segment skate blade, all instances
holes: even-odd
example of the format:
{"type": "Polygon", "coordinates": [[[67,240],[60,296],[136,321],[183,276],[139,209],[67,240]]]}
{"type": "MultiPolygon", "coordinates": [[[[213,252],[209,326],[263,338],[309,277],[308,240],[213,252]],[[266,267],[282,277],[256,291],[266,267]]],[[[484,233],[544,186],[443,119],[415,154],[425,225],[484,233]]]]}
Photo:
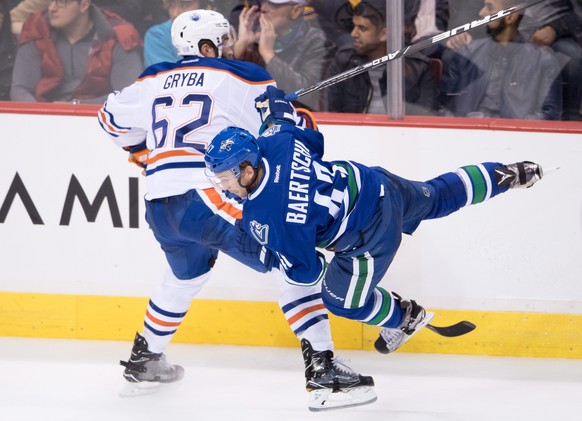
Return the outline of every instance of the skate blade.
{"type": "Polygon", "coordinates": [[[161,383],[157,382],[139,382],[135,383],[124,381],[124,384],[118,395],[119,397],[123,398],[132,397],[136,397],[156,393],[160,389],[161,383]]]}
{"type": "Polygon", "coordinates": [[[330,389],[326,389],[316,390],[309,392],[308,409],[313,412],[340,409],[364,405],[372,403],[377,400],[377,396],[373,388],[368,386],[364,387],[358,387],[341,391],[334,392],[330,389]]]}

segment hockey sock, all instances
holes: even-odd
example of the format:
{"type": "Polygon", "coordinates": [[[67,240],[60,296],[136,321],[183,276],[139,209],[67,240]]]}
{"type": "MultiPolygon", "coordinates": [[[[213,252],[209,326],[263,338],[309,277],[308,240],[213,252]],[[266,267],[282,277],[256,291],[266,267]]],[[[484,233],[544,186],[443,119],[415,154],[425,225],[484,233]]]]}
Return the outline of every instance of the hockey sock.
{"type": "Polygon", "coordinates": [[[149,351],[156,353],[164,352],[165,349],[184,319],[193,299],[198,293],[210,277],[210,272],[190,280],[178,280],[169,268],[164,277],[164,281],[156,287],[150,298],[144,320],[144,326],[143,335],[147,341],[149,351]]]}
{"type": "Polygon", "coordinates": [[[402,310],[393,296],[386,290],[380,287],[376,287],[372,296],[366,303],[365,307],[370,309],[367,317],[361,320],[363,322],[370,325],[387,327],[388,328],[395,328],[399,326],[402,320],[403,315],[402,310]]]}
{"type": "Polygon", "coordinates": [[[455,172],[462,180],[467,196],[466,206],[480,203],[508,190],[508,188],[499,188],[495,180],[494,168],[504,165],[500,163],[496,163],[488,162],[477,165],[472,165],[461,167],[455,172]]]}
{"type": "Polygon", "coordinates": [[[311,344],[314,350],[319,351],[334,349],[330,328],[328,314],[321,297],[321,283],[311,287],[305,287],[292,285],[285,281],[279,271],[276,270],[271,272],[277,277],[280,290],[279,304],[288,322],[291,329],[299,339],[307,339],[311,344]]]}

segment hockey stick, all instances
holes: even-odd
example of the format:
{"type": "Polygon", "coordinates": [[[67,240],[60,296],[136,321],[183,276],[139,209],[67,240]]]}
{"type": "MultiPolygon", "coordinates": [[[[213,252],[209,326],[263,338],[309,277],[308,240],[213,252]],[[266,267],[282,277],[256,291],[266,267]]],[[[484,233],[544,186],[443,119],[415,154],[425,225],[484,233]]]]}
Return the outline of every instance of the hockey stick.
{"type": "Polygon", "coordinates": [[[524,9],[540,2],[544,0],[530,0],[515,6],[502,10],[478,20],[473,21],[436,35],[432,37],[416,43],[370,62],[363,64],[317,83],[309,87],[300,89],[292,93],[286,95],[285,99],[292,101],[300,97],[325,88],[343,81],[382,65],[389,61],[413,54],[430,46],[439,43],[457,35],[466,32],[524,9]]]}
{"type": "Polygon", "coordinates": [[[426,327],[433,332],[445,337],[455,337],[464,335],[474,330],[477,326],[472,323],[467,321],[462,321],[453,325],[447,326],[439,327],[429,324],[428,323],[426,327]]]}

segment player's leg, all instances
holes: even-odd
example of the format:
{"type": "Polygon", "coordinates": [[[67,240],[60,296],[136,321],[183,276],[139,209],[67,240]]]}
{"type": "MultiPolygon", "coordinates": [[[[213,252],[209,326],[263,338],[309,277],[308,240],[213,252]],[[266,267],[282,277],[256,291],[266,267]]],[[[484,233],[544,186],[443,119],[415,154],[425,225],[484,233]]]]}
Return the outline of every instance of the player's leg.
{"type": "Polygon", "coordinates": [[[322,295],[326,307],[334,314],[382,328],[381,332],[397,331],[401,333],[389,342],[390,353],[398,348],[415,333],[427,324],[433,316],[412,300],[407,300],[378,286],[388,269],[400,245],[402,233],[402,207],[403,199],[400,194],[406,192],[394,185],[387,176],[384,180],[386,196],[378,201],[375,215],[370,220],[369,225],[363,228],[351,238],[344,236],[337,243],[342,250],[342,243],[357,245],[354,249],[347,252],[336,253],[329,263],[323,283],[322,295]]]}
{"type": "Polygon", "coordinates": [[[334,346],[331,335],[328,312],[323,303],[321,295],[321,284],[310,287],[292,285],[286,282],[278,270],[274,270],[280,289],[279,304],[292,330],[300,341],[305,365],[306,389],[310,393],[309,408],[313,411],[347,407],[366,404],[374,402],[377,398],[373,389],[374,383],[373,378],[369,376],[363,376],[351,369],[344,360],[334,356],[334,346]],[[342,399],[329,399],[330,393],[342,393],[342,399]]]}
{"type": "Polygon", "coordinates": [[[543,177],[541,165],[526,161],[518,163],[506,165],[500,163],[488,162],[476,165],[470,165],[459,168],[454,172],[446,173],[425,182],[410,181],[386,172],[391,181],[397,184],[402,193],[403,209],[403,217],[402,230],[406,233],[412,233],[418,226],[422,220],[440,218],[448,215],[466,206],[482,203],[513,188],[528,188],[543,177]]]}
{"type": "Polygon", "coordinates": [[[217,251],[183,238],[178,229],[186,213],[180,210],[189,209],[190,199],[186,195],[146,202],[146,218],[154,235],[164,251],[169,266],[164,275],[162,283],[155,288],[150,298],[144,319],[143,332],[136,334],[131,355],[128,361],[121,364],[125,366],[124,377],[131,382],[171,382],[179,380],[184,376],[182,367],[170,364],[165,357],[164,352],[184,318],[194,298],[210,277],[210,271],[217,257],[217,251]]]}

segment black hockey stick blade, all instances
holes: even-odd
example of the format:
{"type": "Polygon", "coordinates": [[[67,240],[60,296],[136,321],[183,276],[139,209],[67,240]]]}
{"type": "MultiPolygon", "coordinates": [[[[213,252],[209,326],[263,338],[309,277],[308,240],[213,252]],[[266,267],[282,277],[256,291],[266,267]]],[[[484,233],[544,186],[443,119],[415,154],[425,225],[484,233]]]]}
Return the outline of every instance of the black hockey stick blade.
{"type": "Polygon", "coordinates": [[[476,327],[476,325],[468,321],[462,321],[453,325],[440,327],[429,324],[426,327],[433,332],[445,337],[456,337],[464,335],[473,331],[476,327]]]}
{"type": "Polygon", "coordinates": [[[380,66],[390,61],[406,56],[424,49],[434,44],[439,43],[462,33],[471,31],[471,30],[527,8],[544,0],[529,0],[517,5],[501,10],[496,13],[462,25],[413,44],[370,62],[362,64],[358,66],[319,82],[309,87],[303,88],[291,93],[287,94],[285,98],[290,101],[295,100],[299,97],[331,86],[372,69],[380,66]]]}

